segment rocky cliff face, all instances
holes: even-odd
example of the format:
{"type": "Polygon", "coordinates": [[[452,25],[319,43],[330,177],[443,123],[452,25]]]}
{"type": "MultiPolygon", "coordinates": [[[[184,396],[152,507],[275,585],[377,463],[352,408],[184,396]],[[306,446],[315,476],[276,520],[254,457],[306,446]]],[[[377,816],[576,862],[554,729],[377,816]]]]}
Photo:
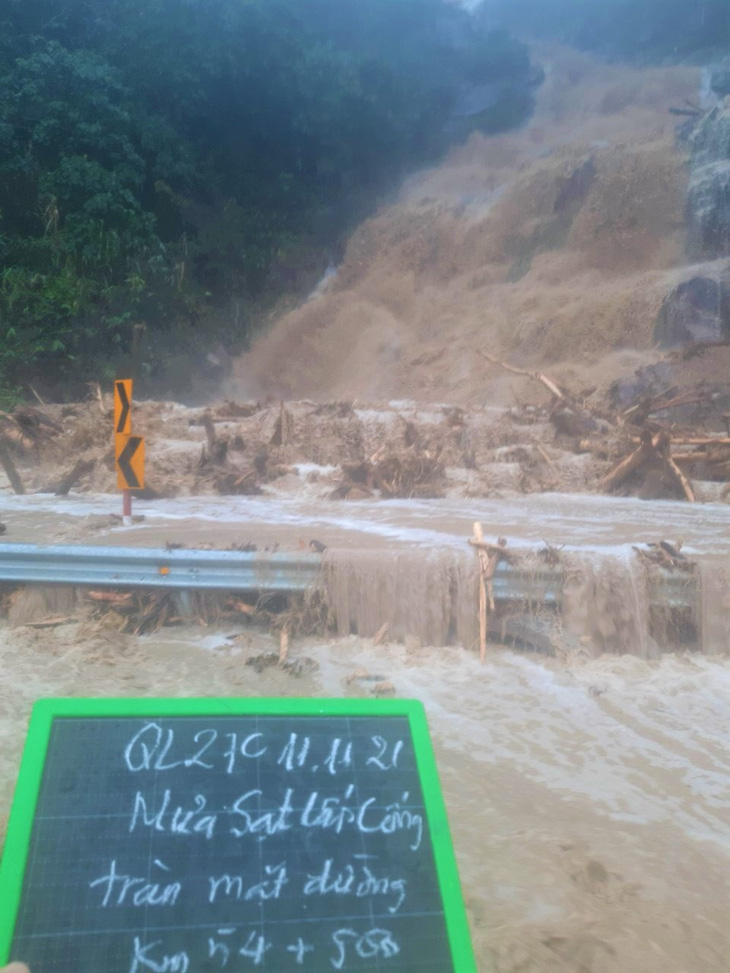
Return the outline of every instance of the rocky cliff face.
{"type": "Polygon", "coordinates": [[[692,155],[692,171],[688,195],[688,218],[690,237],[690,249],[693,256],[699,259],[715,259],[730,255],[730,97],[725,97],[717,106],[700,120],[689,138],[692,155]]]}
{"type": "Polygon", "coordinates": [[[683,282],[671,291],[662,304],[656,323],[654,335],[656,341],[663,347],[673,347],[695,341],[720,343],[730,339],[730,274],[727,269],[718,272],[717,277],[695,276],[683,282]]]}
{"type": "Polygon", "coordinates": [[[690,149],[690,177],[687,195],[687,248],[690,259],[706,267],[692,267],[692,275],[673,289],[664,300],[655,324],[654,339],[665,348],[693,341],[721,342],[730,340],[730,200],[730,57],[706,70],[704,92],[709,109],[683,129],[682,134],[690,149]]]}

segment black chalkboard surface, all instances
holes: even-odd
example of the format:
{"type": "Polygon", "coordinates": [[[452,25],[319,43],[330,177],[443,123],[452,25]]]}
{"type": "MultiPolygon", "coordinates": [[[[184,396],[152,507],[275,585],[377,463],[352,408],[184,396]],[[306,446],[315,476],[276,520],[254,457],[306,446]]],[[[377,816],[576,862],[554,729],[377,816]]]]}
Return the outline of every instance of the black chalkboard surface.
{"type": "Polygon", "coordinates": [[[446,821],[420,703],[288,700],[104,701],[44,703],[23,766],[0,879],[0,892],[11,904],[12,917],[0,925],[8,958],[28,963],[34,973],[207,973],[255,969],[309,973],[334,970],[435,973],[474,970],[446,821]]]}

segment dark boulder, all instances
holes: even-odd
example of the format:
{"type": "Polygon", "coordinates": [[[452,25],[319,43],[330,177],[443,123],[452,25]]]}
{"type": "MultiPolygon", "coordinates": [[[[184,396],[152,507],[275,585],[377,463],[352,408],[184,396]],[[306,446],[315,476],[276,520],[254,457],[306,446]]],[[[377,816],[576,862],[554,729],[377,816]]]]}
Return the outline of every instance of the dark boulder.
{"type": "Polygon", "coordinates": [[[730,255],[730,158],[696,167],[692,173],[688,195],[688,214],[690,254],[697,259],[712,259],[730,255]]]}
{"type": "Polygon", "coordinates": [[[716,64],[710,68],[710,88],[716,95],[722,98],[730,95],[730,59],[726,59],[716,64]]]}
{"type": "Polygon", "coordinates": [[[696,341],[721,343],[730,339],[730,275],[715,278],[697,276],[678,285],[664,300],[654,328],[654,340],[662,347],[669,348],[696,341]]]}

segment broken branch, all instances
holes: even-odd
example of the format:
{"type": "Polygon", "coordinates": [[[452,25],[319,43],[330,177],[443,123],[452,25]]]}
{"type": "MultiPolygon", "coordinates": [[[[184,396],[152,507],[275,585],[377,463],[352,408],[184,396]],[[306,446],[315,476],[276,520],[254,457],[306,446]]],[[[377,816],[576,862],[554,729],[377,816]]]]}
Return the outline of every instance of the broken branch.
{"type": "Polygon", "coordinates": [[[654,455],[655,450],[659,444],[659,434],[653,438],[650,433],[645,432],[642,437],[641,445],[609,472],[602,481],[602,487],[608,491],[620,486],[630,475],[638,469],[654,455]]]}
{"type": "Polygon", "coordinates": [[[488,361],[493,364],[497,365],[514,374],[530,378],[541,383],[554,397],[564,402],[567,396],[552,379],[540,372],[533,372],[513,366],[503,361],[497,359],[480,349],[477,349],[478,353],[488,361]]]}
{"type": "Polygon", "coordinates": [[[667,467],[681,487],[687,500],[691,503],[696,502],[695,494],[689,481],[679,467],[668,454],[666,460],[667,467]]]}

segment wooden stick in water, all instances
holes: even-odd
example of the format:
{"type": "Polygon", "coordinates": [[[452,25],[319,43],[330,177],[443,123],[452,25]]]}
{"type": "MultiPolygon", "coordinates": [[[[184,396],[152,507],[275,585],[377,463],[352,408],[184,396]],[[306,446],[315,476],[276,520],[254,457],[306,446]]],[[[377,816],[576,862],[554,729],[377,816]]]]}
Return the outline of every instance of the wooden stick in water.
{"type": "Polygon", "coordinates": [[[687,500],[691,503],[696,502],[696,498],[692,487],[689,481],[680,468],[669,455],[666,458],[666,464],[668,468],[681,487],[687,500]]]}
{"type": "MultiPolygon", "coordinates": [[[[480,651],[480,661],[484,664],[486,659],[487,645],[487,593],[486,580],[489,568],[489,558],[486,552],[481,546],[477,550],[480,568],[479,577],[479,629],[480,651]]],[[[474,522],[474,542],[479,545],[484,545],[483,528],[479,522],[474,522]]]]}
{"type": "Polygon", "coordinates": [[[279,665],[283,665],[287,660],[289,648],[289,630],[287,626],[285,626],[281,629],[280,636],[279,665]]]}

